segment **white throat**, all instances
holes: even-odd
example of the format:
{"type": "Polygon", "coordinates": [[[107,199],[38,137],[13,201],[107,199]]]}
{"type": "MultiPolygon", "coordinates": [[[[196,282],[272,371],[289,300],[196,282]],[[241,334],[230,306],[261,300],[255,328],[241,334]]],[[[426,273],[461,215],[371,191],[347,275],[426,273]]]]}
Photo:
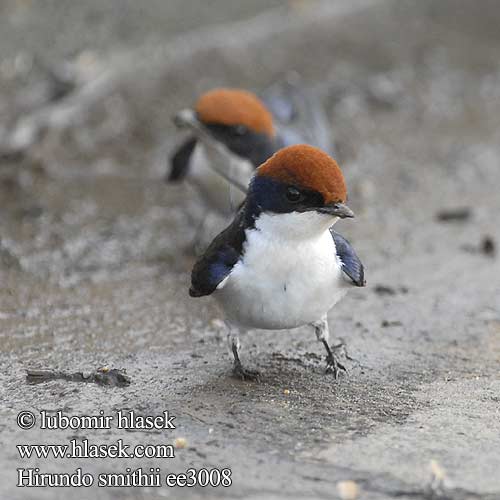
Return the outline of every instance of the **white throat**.
{"type": "Polygon", "coordinates": [[[274,238],[294,240],[302,240],[321,236],[326,231],[337,222],[338,217],[333,217],[329,215],[312,211],[310,212],[296,212],[280,214],[263,213],[256,219],[255,228],[267,236],[268,235],[274,238]]]}

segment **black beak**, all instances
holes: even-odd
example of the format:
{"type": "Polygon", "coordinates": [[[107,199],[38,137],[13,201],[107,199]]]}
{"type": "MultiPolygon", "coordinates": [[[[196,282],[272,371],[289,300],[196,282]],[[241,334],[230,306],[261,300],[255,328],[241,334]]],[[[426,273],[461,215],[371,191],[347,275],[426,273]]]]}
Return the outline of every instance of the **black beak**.
{"type": "Polygon", "coordinates": [[[317,212],[326,214],[334,216],[341,218],[353,218],[354,214],[352,210],[344,203],[332,203],[334,204],[329,204],[317,209],[317,212]]]}

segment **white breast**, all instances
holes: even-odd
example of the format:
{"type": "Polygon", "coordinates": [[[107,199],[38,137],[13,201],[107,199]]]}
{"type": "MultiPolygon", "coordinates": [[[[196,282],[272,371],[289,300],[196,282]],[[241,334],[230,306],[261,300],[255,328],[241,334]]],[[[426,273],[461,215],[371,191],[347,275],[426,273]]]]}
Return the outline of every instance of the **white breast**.
{"type": "Polygon", "coordinates": [[[254,230],[247,230],[243,258],[235,266],[221,288],[215,292],[215,296],[224,308],[229,320],[249,328],[274,329],[294,328],[321,319],[345,293],[340,262],[337,258],[335,244],[329,230],[334,220],[326,216],[315,213],[260,215],[254,230]]]}

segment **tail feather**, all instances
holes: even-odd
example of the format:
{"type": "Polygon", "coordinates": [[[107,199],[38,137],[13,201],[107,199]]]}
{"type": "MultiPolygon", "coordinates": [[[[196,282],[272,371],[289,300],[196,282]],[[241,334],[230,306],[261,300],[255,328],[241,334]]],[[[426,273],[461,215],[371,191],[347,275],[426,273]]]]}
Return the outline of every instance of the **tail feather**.
{"type": "Polygon", "coordinates": [[[195,137],[191,137],[181,144],[181,145],[170,158],[170,163],[171,167],[166,178],[167,182],[175,182],[183,180],[187,175],[189,168],[189,161],[193,152],[197,140],[195,137]]]}

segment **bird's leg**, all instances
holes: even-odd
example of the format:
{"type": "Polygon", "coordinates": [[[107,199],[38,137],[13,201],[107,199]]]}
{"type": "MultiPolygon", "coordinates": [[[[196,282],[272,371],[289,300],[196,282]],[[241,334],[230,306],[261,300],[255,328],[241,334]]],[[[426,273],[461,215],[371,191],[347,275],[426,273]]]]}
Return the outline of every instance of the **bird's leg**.
{"type": "Polygon", "coordinates": [[[327,352],[327,358],[326,356],[327,364],[326,373],[333,373],[335,379],[338,379],[339,369],[345,372],[347,371],[345,367],[338,359],[330,347],[326,340],[322,340],[323,345],[324,345],[327,352]]]}
{"type": "Polygon", "coordinates": [[[227,336],[228,340],[229,349],[233,355],[234,360],[233,371],[233,375],[244,380],[259,380],[259,372],[251,370],[246,370],[243,366],[239,357],[240,345],[239,337],[237,332],[230,328],[227,336]]]}
{"type": "Polygon", "coordinates": [[[326,360],[327,364],[326,373],[333,373],[334,377],[337,379],[340,370],[347,371],[345,367],[341,364],[328,342],[329,338],[329,329],[326,315],[321,320],[312,324],[315,329],[315,332],[318,340],[322,342],[327,352],[326,360]]]}

